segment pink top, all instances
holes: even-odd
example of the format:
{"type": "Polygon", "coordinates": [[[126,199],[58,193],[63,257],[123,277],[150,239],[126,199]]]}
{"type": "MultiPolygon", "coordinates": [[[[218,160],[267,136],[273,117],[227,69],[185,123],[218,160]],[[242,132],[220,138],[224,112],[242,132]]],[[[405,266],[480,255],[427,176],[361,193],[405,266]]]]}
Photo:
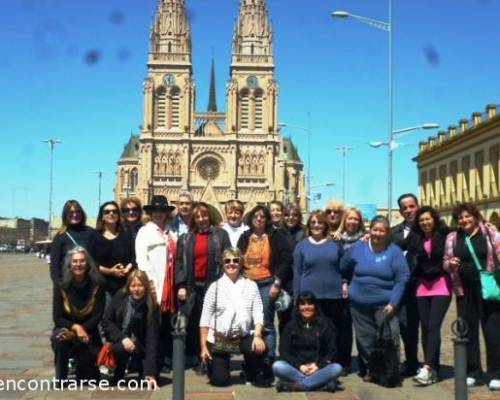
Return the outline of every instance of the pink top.
{"type": "MultiPolygon", "coordinates": [[[[450,275],[447,273],[431,281],[420,278],[418,282],[416,294],[417,297],[444,296],[451,296],[452,290],[452,283],[450,275]]],[[[429,256],[431,253],[432,243],[430,238],[424,241],[424,249],[429,256]]]]}

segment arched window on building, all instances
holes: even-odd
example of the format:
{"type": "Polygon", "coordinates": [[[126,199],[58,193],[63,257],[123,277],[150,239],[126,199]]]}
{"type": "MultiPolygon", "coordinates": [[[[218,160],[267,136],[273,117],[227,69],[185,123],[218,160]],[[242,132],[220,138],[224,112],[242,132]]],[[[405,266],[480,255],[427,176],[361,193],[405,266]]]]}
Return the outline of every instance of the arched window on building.
{"type": "Polygon", "coordinates": [[[240,93],[240,128],[243,129],[248,129],[249,127],[249,93],[248,89],[244,88],[240,93]]]}
{"type": "Polygon", "coordinates": [[[130,188],[131,192],[135,192],[138,184],[138,172],[137,168],[133,168],[131,171],[130,176],[130,188]]]}
{"type": "Polygon", "coordinates": [[[257,88],[254,93],[255,111],[255,121],[254,125],[255,129],[262,129],[263,127],[263,93],[261,89],[257,88]]]}
{"type": "Polygon", "coordinates": [[[178,87],[174,87],[171,91],[171,127],[176,128],[180,127],[180,91],[178,87]]]}
{"type": "Polygon", "coordinates": [[[156,100],[155,105],[156,127],[165,127],[166,99],[166,92],[165,87],[161,86],[156,90],[156,100]]]}

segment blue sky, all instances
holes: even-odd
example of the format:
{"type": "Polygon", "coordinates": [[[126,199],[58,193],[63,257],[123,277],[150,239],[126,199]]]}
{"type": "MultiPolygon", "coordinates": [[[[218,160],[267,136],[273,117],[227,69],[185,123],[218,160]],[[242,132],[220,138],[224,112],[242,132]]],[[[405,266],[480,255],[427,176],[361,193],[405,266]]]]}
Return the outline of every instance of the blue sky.
{"type": "MultiPolygon", "coordinates": [[[[54,151],[54,212],[58,216],[65,199],[78,198],[90,215],[96,215],[98,184],[96,170],[104,171],[102,200],[111,199],[117,160],[131,132],[137,133],[142,120],[142,81],[146,75],[149,27],[156,8],[156,0],[3,0],[0,18],[0,70],[2,94],[0,119],[3,147],[0,172],[4,182],[0,186],[0,216],[48,217],[49,149],[41,140],[51,137],[64,141],[54,151]]],[[[329,14],[335,10],[347,10],[356,14],[387,21],[387,0],[267,0],[275,34],[276,77],[280,88],[279,116],[282,122],[307,127],[309,111],[312,134],[312,185],[335,181],[335,187],[323,189],[323,198],[341,195],[342,161],[335,147],[344,144],[354,147],[347,157],[346,197],[348,203],[386,203],[387,149],[372,149],[366,143],[387,138],[387,33],[351,19],[332,19],[329,14]]],[[[435,121],[445,128],[476,111],[483,111],[487,103],[500,103],[500,32],[498,25],[500,2],[495,0],[394,0],[394,129],[435,121]]],[[[206,110],[211,54],[215,53],[219,109],[225,109],[224,87],[228,77],[232,32],[239,0],[187,0],[193,33],[193,54],[198,110],[206,110]]],[[[394,195],[417,189],[416,165],[410,159],[417,154],[417,143],[429,135],[430,131],[419,131],[400,140],[408,145],[396,150],[394,157],[394,195]]],[[[305,162],[307,139],[300,131],[289,131],[305,162]]]]}

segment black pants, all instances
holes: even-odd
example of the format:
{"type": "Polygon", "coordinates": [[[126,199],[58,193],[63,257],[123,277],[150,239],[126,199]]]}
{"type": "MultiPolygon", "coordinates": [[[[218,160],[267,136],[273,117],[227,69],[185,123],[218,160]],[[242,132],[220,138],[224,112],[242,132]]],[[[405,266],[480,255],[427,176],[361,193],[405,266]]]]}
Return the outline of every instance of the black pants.
{"type": "Polygon", "coordinates": [[[441,335],[441,326],[451,301],[451,296],[430,296],[426,297],[418,297],[417,302],[419,315],[422,328],[422,345],[424,353],[424,363],[439,371],[440,361],[441,335]]]}
{"type": "MultiPolygon", "coordinates": [[[[55,329],[51,339],[52,348],[54,352],[55,378],[60,380],[68,378],[68,362],[71,357],[75,358],[76,362],[76,380],[87,379],[94,379],[98,380],[100,376],[99,371],[95,364],[100,345],[97,338],[87,344],[81,342],[77,340],[69,341],[59,341],[56,337],[60,329],[55,329]]],[[[97,332],[90,336],[94,339],[97,334],[97,332]]]]}
{"type": "Polygon", "coordinates": [[[487,367],[487,379],[500,379],[500,301],[486,301],[481,298],[480,287],[475,290],[466,290],[465,296],[457,297],[457,308],[458,316],[464,318],[468,325],[467,366],[468,376],[481,380],[483,377],[483,372],[481,364],[479,337],[479,324],[481,323],[485,342],[487,367]]]}
{"type": "Polygon", "coordinates": [[[189,320],[187,328],[186,345],[186,357],[199,357],[200,353],[200,344],[199,325],[202,311],[205,287],[200,285],[194,285],[194,291],[190,300],[191,302],[189,320]]]}
{"type": "MultiPolygon", "coordinates": [[[[226,354],[212,353],[212,343],[207,343],[209,351],[211,352],[212,360],[208,366],[208,376],[212,385],[217,386],[225,386],[230,385],[230,355],[226,354]]],[[[265,366],[264,360],[267,352],[260,354],[252,352],[253,335],[249,335],[242,339],[240,346],[240,349],[244,357],[244,364],[243,368],[248,381],[254,381],[259,372],[264,370],[265,366]]]]}
{"type": "Polygon", "coordinates": [[[418,357],[419,321],[419,317],[416,296],[416,289],[414,283],[409,283],[405,291],[400,307],[398,315],[400,324],[401,337],[403,342],[406,361],[406,368],[410,371],[416,371],[419,366],[418,357]]]}
{"type": "Polygon", "coordinates": [[[353,337],[352,319],[347,299],[320,299],[319,302],[320,307],[323,314],[330,319],[335,327],[337,337],[336,340],[338,356],[338,360],[334,360],[343,366],[343,368],[350,368],[353,337]]]}
{"type": "MultiPolygon", "coordinates": [[[[171,325],[172,315],[167,313],[160,312],[160,328],[159,335],[158,352],[157,363],[158,373],[161,371],[162,367],[165,363],[165,358],[172,360],[173,345],[172,332],[173,329],[171,325]]],[[[167,365],[170,369],[173,365],[167,365]]]]}
{"type": "Polygon", "coordinates": [[[112,351],[116,361],[116,366],[113,379],[113,383],[116,384],[120,380],[124,378],[126,368],[129,360],[133,356],[140,361],[138,367],[139,378],[142,379],[143,376],[144,366],[143,364],[145,355],[142,347],[138,346],[136,347],[136,351],[132,353],[127,352],[123,346],[124,345],[120,342],[112,344],[112,351]]]}

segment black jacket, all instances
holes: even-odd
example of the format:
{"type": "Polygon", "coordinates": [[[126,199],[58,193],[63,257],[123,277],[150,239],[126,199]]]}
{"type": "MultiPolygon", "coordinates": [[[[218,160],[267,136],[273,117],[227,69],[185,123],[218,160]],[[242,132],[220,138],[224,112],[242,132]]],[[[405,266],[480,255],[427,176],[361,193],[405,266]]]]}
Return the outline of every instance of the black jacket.
{"type": "MultiPolygon", "coordinates": [[[[194,257],[195,233],[191,231],[180,236],[177,242],[177,247],[175,269],[175,282],[176,290],[183,287],[188,289],[188,293],[192,291],[194,287],[194,257]]],[[[207,278],[205,288],[207,289],[210,284],[218,278],[221,267],[221,262],[222,252],[226,249],[231,247],[231,243],[227,232],[219,227],[212,226],[209,231],[208,246],[209,255],[208,257],[207,278]]]]}
{"type": "Polygon", "coordinates": [[[134,334],[135,343],[140,349],[140,354],[144,359],[144,376],[155,376],[157,373],[157,364],[156,360],[159,337],[159,319],[156,306],[149,322],[147,317],[148,311],[147,305],[145,301],[140,310],[141,318],[132,320],[128,332],[123,332],[122,327],[127,308],[128,298],[128,294],[120,290],[116,294],[107,308],[105,312],[102,324],[107,340],[113,343],[119,343],[126,337],[130,337],[134,334]]]}
{"type": "Polygon", "coordinates": [[[53,320],[56,328],[64,328],[71,329],[71,326],[76,323],[83,326],[87,333],[92,336],[97,336],[98,332],[97,327],[102,318],[105,307],[105,297],[104,290],[100,287],[96,285],[89,279],[82,285],[77,285],[71,282],[68,288],[64,289],[58,287],[54,287],[53,292],[53,320]],[[89,312],[84,315],[77,315],[66,309],[64,303],[63,290],[69,300],[69,304],[77,310],[84,309],[86,305],[93,304],[92,308],[88,306],[89,312]]]}
{"type": "Polygon", "coordinates": [[[404,232],[405,224],[404,222],[401,223],[392,227],[390,231],[390,240],[404,250],[405,242],[404,232]]]}
{"type": "MultiPolygon", "coordinates": [[[[271,250],[271,258],[270,263],[271,273],[282,281],[282,286],[292,279],[293,273],[291,265],[293,261],[292,252],[289,246],[287,238],[279,229],[270,228],[266,233],[267,233],[269,239],[271,250]]],[[[237,246],[244,255],[247,251],[250,237],[254,232],[250,230],[246,230],[239,238],[237,246]]]]}
{"type": "MultiPolygon", "coordinates": [[[[66,233],[57,233],[53,240],[51,247],[50,264],[50,276],[53,282],[54,286],[59,286],[62,278],[62,265],[67,252],[76,246],[66,233]]],[[[96,231],[88,226],[69,228],[67,231],[78,245],[85,248],[93,259],[95,259],[95,240],[96,231]]]]}
{"type": "Polygon", "coordinates": [[[298,369],[304,364],[315,362],[320,369],[324,367],[328,364],[336,361],[337,352],[336,343],[336,333],[335,328],[331,321],[322,316],[318,315],[312,323],[308,324],[305,323],[295,314],[291,321],[285,327],[280,342],[280,358],[298,369]]]}
{"type": "Polygon", "coordinates": [[[432,236],[432,244],[430,257],[426,252],[424,248],[424,238],[414,231],[410,232],[405,241],[404,247],[407,251],[406,257],[408,261],[411,273],[416,278],[422,278],[431,281],[443,275],[445,272],[443,268],[443,259],[445,251],[445,245],[446,237],[449,231],[446,229],[435,231],[432,236]]]}

